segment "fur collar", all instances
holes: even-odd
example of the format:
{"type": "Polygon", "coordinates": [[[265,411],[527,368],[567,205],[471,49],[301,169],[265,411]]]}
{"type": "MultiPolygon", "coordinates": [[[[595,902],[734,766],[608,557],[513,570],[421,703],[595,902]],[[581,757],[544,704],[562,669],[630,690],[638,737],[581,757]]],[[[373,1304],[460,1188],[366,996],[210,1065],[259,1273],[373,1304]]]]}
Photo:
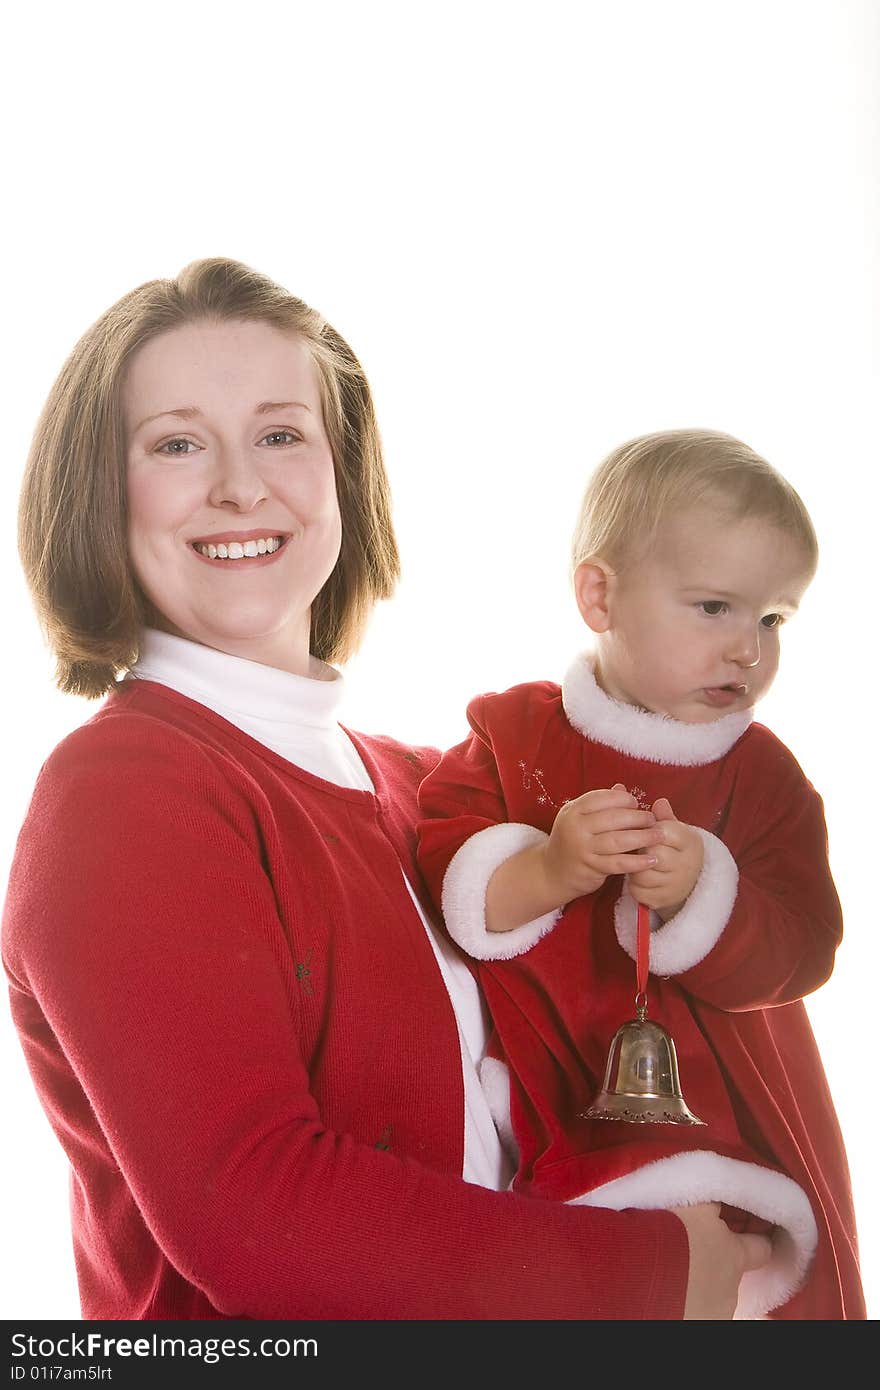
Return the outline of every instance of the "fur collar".
{"type": "Polygon", "coordinates": [[[722,758],[747,730],[753,718],[753,709],[734,712],[704,724],[687,723],[620,702],[610,697],[598,686],[593,673],[594,656],[590,651],[579,655],[567,671],[562,684],[562,701],[567,718],[574,728],[583,735],[631,756],[654,762],[685,766],[706,765],[722,758]]]}

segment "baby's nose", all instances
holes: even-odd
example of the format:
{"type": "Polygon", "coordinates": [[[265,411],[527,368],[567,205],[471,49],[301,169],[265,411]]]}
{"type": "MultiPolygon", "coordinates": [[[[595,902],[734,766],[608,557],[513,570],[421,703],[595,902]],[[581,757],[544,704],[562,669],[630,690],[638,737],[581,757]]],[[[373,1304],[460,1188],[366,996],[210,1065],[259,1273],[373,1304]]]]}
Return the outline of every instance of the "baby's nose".
{"type": "Polygon", "coordinates": [[[760,633],[759,626],[747,629],[742,629],[728,651],[728,658],[740,666],[748,668],[756,666],[759,662],[761,655],[760,633]]]}

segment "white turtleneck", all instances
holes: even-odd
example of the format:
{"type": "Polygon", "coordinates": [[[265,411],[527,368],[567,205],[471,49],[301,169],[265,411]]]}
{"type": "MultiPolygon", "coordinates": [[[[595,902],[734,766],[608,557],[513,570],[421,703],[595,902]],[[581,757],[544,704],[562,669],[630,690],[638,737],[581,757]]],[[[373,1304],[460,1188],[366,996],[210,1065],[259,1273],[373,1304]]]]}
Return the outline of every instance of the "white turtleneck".
{"type": "MultiPolygon", "coordinates": [[[[235,656],[150,628],[144,632],[138,661],[131,676],[160,683],[207,707],[291,763],[336,785],[373,792],[373,783],[355,747],[338,722],[337,714],[344,695],[344,682],[340,672],[312,657],[309,676],[296,675],[235,656]]],[[[465,1103],[463,1179],[498,1191],[507,1187],[514,1171],[501,1145],[476,1071],[485,1054],[487,1038],[487,1013],[472,974],[445,937],[436,932],[422,912],[410,883],[403,877],[426,930],[455,1013],[461,1046],[465,1103]]]]}

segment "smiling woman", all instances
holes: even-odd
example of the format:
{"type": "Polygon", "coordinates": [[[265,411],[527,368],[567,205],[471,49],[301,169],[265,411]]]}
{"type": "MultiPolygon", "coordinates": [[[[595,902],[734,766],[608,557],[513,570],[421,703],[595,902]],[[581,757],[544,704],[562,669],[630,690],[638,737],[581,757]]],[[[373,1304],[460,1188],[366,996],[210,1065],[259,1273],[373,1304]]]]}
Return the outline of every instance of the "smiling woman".
{"type": "Polygon", "coordinates": [[[168,332],[137,350],[126,375],[123,397],[127,426],[128,534],[130,559],[143,592],[161,618],[154,625],[242,657],[307,676],[310,671],[310,607],[335,568],[341,545],[341,521],[335,486],[333,452],[324,424],[318,372],[304,342],[263,323],[194,322],[168,332]],[[186,433],[168,435],[174,416],[189,423],[186,433]],[[181,395],[197,404],[172,409],[169,403],[181,395]],[[296,398],[280,405],[287,392],[296,398]],[[262,399],[268,387],[274,399],[262,399]]]}
{"type": "Polygon", "coordinates": [[[21,557],[66,690],[108,697],[97,714],[58,746],[41,771],[13,863],[2,930],[14,1019],[39,1096],[70,1161],[74,1245],[83,1314],[89,1318],[729,1318],[742,1270],[768,1260],[767,1240],[732,1234],[713,1207],[632,1214],[538,1202],[506,1191],[512,1170],[479,1080],[488,1027],[476,982],[431,907],[415,858],[416,790],[438,753],[343,729],[336,717],[343,679],[330,664],[354,651],[373,603],[391,592],[399,567],[370,388],[351,349],[317,313],[245,265],[217,259],[190,264],[176,280],[148,282],[121,299],[85,334],[60,374],[38,425],[21,498],[21,557]]]}
{"type": "MultiPolygon", "coordinates": [[[[308,600],[311,651],[321,660],[343,660],[355,650],[373,603],[391,594],[400,570],[387,484],[370,387],[351,348],[317,312],[269,280],[234,262],[216,257],[191,264],[174,281],[158,280],[140,286],[106,311],[82,337],[61,371],[38,422],[21,492],[19,541],[22,561],[38,613],[57,659],[59,688],[89,697],[104,694],[135,661],[144,625],[176,630],[164,601],[208,605],[200,621],[217,622],[216,604],[233,604],[229,591],[198,590],[198,574],[182,568],[188,545],[230,534],[230,518],[246,516],[253,526],[233,526],[240,542],[290,538],[306,569],[314,556],[316,585],[308,600]],[[189,427],[172,434],[174,419],[189,427]],[[159,583],[161,601],[150,592],[159,583]]],[[[262,613],[268,632],[241,631],[244,644],[269,636],[280,614],[262,613]]],[[[296,659],[279,643],[282,667],[302,658],[302,634],[296,659]]],[[[290,583],[295,565],[291,553],[284,574],[290,583]]]]}

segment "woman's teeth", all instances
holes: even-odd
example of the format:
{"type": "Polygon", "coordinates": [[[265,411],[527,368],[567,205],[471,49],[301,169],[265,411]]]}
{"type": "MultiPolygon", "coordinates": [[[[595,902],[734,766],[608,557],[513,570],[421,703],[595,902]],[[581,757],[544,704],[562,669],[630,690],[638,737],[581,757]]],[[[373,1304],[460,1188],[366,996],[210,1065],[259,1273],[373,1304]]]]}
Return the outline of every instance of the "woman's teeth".
{"type": "Polygon", "coordinates": [[[238,542],[211,544],[194,543],[194,547],[200,554],[212,559],[216,558],[234,560],[245,558],[252,558],[278,550],[282,543],[282,537],[272,536],[242,543],[238,542]]]}

